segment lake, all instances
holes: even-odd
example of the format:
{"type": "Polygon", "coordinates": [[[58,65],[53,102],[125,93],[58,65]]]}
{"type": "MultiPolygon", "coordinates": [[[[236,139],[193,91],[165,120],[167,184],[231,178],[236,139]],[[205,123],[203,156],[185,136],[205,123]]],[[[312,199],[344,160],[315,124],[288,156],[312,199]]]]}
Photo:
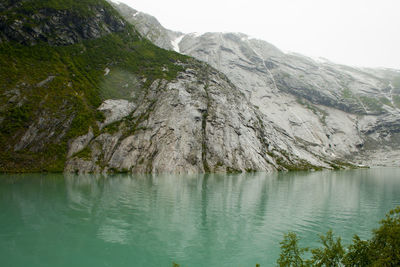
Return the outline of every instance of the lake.
{"type": "Polygon", "coordinates": [[[400,168],[378,168],[340,171],[298,172],[266,174],[262,173],[231,175],[193,175],[189,176],[159,175],[115,175],[111,176],[46,174],[0,175],[0,257],[2,266],[155,266],[171,266],[175,260],[182,267],[227,266],[254,266],[258,262],[262,266],[274,266],[280,252],[279,243],[288,231],[295,231],[301,239],[301,246],[318,246],[319,234],[324,234],[330,229],[342,237],[343,243],[349,244],[354,233],[368,239],[373,229],[389,210],[400,204],[400,168]]]}

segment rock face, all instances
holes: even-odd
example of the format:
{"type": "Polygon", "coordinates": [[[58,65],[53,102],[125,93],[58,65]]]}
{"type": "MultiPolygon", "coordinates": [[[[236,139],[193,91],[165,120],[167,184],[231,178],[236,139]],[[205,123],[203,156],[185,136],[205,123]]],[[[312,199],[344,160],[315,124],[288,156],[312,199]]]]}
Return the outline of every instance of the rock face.
{"type": "Polygon", "coordinates": [[[121,99],[115,100],[113,99],[109,99],[104,101],[98,109],[99,110],[103,112],[106,117],[106,118],[102,124],[101,124],[100,128],[102,128],[114,122],[119,121],[127,116],[132,112],[134,111],[135,107],[135,105],[127,100],[121,99]]]}
{"type": "Polygon", "coordinates": [[[59,1],[10,1],[0,4],[0,62],[5,63],[0,70],[0,80],[4,81],[4,86],[0,87],[0,171],[34,171],[49,170],[84,173],[91,172],[178,173],[301,170],[347,167],[358,155],[361,163],[375,149],[389,147],[395,153],[399,142],[399,73],[395,71],[356,69],[329,63],[319,63],[299,55],[285,54],[266,42],[252,39],[242,34],[183,34],[164,29],[154,18],[122,5],[113,4],[125,16],[125,20],[103,0],[59,1]],[[161,47],[193,56],[207,63],[170,51],[158,48],[142,37],[137,30],[161,47]],[[134,29],[126,20],[134,24],[134,29]]]}
{"type": "Polygon", "coordinates": [[[127,21],[135,25],[135,27],[141,34],[145,36],[150,40],[156,45],[162,48],[169,50],[175,50],[176,48],[171,40],[174,40],[184,34],[165,29],[158,21],[155,17],[138,11],[130,7],[123,3],[115,3],[110,1],[110,5],[111,4],[120,12],[127,21]]]}
{"type": "MultiPolygon", "coordinates": [[[[13,62],[0,69],[0,79],[4,80],[4,85],[1,89],[0,108],[0,171],[36,171],[49,170],[84,173],[89,172],[179,173],[265,171],[280,170],[332,168],[337,166],[336,157],[328,153],[318,154],[310,143],[299,140],[266,116],[259,107],[250,102],[248,96],[223,74],[207,64],[186,56],[159,48],[144,39],[103,0],[88,0],[84,2],[60,0],[56,1],[19,1],[2,6],[1,18],[7,18],[0,46],[0,62],[13,62]],[[24,25],[32,19],[39,27],[37,33],[32,33],[33,26],[13,27],[22,19],[24,25]],[[23,16],[12,17],[23,9],[23,16]]],[[[179,39],[184,35],[168,31],[159,41],[172,38],[169,48],[179,50],[179,39]]],[[[157,29],[149,28],[156,19],[136,27],[154,36],[163,27],[157,23],[157,29]]],[[[130,17],[141,17],[132,12],[130,17]]]]}
{"type": "MultiPolygon", "coordinates": [[[[165,172],[184,173],[217,172],[271,171],[278,169],[331,167],[333,158],[322,159],[314,155],[305,147],[295,146],[296,140],[285,135],[284,131],[276,132],[278,127],[266,122],[259,111],[245,99],[241,92],[234,87],[226,77],[204,64],[189,65],[174,81],[157,80],[151,85],[145,98],[136,103],[137,107],[133,112],[117,122],[112,131],[107,132],[107,129],[91,140],[88,146],[91,152],[85,160],[80,157],[72,157],[67,161],[66,172],[91,172],[95,170],[108,171],[128,171],[136,173],[160,173],[165,172]]],[[[85,139],[83,135],[76,140],[85,139]]],[[[106,100],[102,107],[110,100],[106,100]]]]}
{"type": "Polygon", "coordinates": [[[51,45],[69,45],[77,43],[82,40],[98,38],[112,32],[123,31],[125,22],[113,14],[113,10],[101,4],[100,2],[92,1],[92,4],[79,6],[79,4],[72,5],[70,9],[60,6],[43,3],[39,1],[31,1],[15,0],[5,2],[0,5],[0,42],[15,41],[27,45],[34,45],[41,41],[49,43],[51,45]],[[84,9],[84,13],[76,10],[78,7],[84,9]],[[21,17],[15,14],[23,14],[21,17]]]}
{"type": "MultiPolygon", "coordinates": [[[[259,110],[263,121],[284,132],[286,137],[295,140],[294,148],[306,146],[311,153],[323,158],[356,159],[358,163],[386,165],[385,161],[368,159],[380,151],[398,151],[400,142],[399,128],[400,118],[400,72],[396,70],[357,68],[334,64],[326,60],[309,58],[298,54],[284,53],[269,43],[251,38],[244,34],[239,33],[171,34],[171,30],[163,29],[158,23],[153,23],[154,19],[148,15],[147,30],[140,32],[161,47],[192,56],[209,64],[225,74],[253,106],[259,110]],[[152,23],[159,33],[159,35],[149,34],[152,23]]],[[[146,16],[142,14],[139,22],[134,15],[128,20],[135,25],[142,24],[146,16]]],[[[116,6],[118,10],[127,10],[127,6],[116,6]]],[[[388,161],[389,166],[394,161],[388,161]]]]}

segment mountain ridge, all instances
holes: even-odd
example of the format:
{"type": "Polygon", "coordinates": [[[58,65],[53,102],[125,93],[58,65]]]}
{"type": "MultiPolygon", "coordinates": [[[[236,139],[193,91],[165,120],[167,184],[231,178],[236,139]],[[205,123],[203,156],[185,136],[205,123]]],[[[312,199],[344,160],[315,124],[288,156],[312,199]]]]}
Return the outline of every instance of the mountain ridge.
{"type": "Polygon", "coordinates": [[[58,171],[84,173],[130,172],[135,173],[192,173],[291,170],[305,170],[327,168],[340,168],[349,165],[333,156],[316,154],[306,144],[298,145],[296,138],[271,121],[265,119],[259,108],[250,103],[244,92],[230,81],[227,76],[209,65],[196,59],[157,47],[140,34],[138,29],[128,23],[103,0],[88,0],[79,2],[67,0],[46,0],[37,5],[35,1],[7,1],[17,6],[2,6],[0,13],[1,27],[10,33],[16,29],[17,35],[3,35],[0,44],[0,77],[2,81],[0,92],[0,172],[31,172],[58,171]],[[75,4],[81,5],[73,11],[68,10],[75,4]],[[28,14],[24,8],[25,4],[29,6],[28,14]],[[52,20],[54,13],[57,19],[52,20]]]}
{"type": "MultiPolygon", "coordinates": [[[[250,102],[262,110],[263,115],[288,132],[291,136],[300,140],[313,143],[320,147],[316,154],[325,155],[324,150],[329,150],[343,158],[356,158],[362,164],[399,164],[393,161],[385,163],[375,159],[369,162],[366,158],[389,151],[398,155],[398,128],[400,101],[400,76],[398,70],[388,69],[356,68],[329,62],[319,62],[299,54],[285,54],[274,46],[264,41],[250,38],[243,33],[218,33],[188,34],[176,33],[181,35],[180,43],[176,44],[176,39],[171,38],[163,41],[158,40],[159,44],[168,44],[162,48],[173,50],[174,41],[181,53],[192,56],[211,65],[223,73],[246,95],[250,102]],[[260,101],[264,98],[270,101],[260,101]],[[288,107],[285,111],[282,106],[288,107]],[[288,117],[288,112],[293,114],[288,117]]],[[[153,17],[148,21],[147,28],[138,31],[151,40],[155,39],[153,35],[146,36],[146,32],[151,32],[153,17]]],[[[170,34],[160,34],[157,39],[171,36],[170,30],[164,28],[157,23],[157,32],[165,32],[170,34]]],[[[136,17],[129,17],[129,22],[136,26],[136,17]]],[[[141,21],[145,20],[147,15],[142,12],[141,21]]],[[[118,10],[127,8],[119,6],[115,5],[118,10]]]]}

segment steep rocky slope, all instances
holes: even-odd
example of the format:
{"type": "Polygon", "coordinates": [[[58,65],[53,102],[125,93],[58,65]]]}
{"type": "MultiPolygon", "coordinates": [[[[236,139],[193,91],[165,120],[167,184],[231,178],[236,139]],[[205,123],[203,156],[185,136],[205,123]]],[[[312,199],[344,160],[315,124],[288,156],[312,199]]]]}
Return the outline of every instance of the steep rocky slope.
{"type": "Polygon", "coordinates": [[[356,68],[335,64],[325,60],[313,59],[297,54],[283,52],[267,42],[255,39],[240,33],[225,33],[183,34],[165,29],[152,17],[121,4],[115,4],[116,8],[125,15],[128,21],[134,25],[141,25],[140,32],[161,47],[192,56],[209,64],[225,74],[239,89],[250,103],[259,109],[263,120],[284,131],[288,138],[296,140],[294,147],[305,147],[313,154],[323,158],[338,158],[355,160],[360,163],[369,164],[398,165],[400,142],[400,72],[396,70],[356,68]]]}
{"type": "Polygon", "coordinates": [[[108,2],[119,11],[121,15],[129,22],[135,25],[135,28],[144,36],[150,40],[155,44],[160,47],[169,50],[177,50],[177,44],[170,40],[174,40],[184,35],[182,33],[169,30],[165,29],[158,21],[155,17],[138,11],[134,9],[123,3],[117,3],[110,1],[108,2]]]}
{"type": "Polygon", "coordinates": [[[116,13],[111,7],[105,6],[98,1],[94,0],[72,1],[25,1],[17,0],[15,1],[3,1],[0,4],[0,42],[13,41],[27,45],[34,45],[40,42],[46,42],[51,45],[67,45],[74,44],[82,40],[97,38],[115,32],[120,32],[124,30],[125,22],[116,13]]]}
{"type": "MultiPolygon", "coordinates": [[[[3,1],[0,6],[1,43],[0,48],[0,172],[60,171],[75,172],[178,172],[183,173],[212,172],[264,171],[295,169],[311,169],[341,167],[336,156],[315,153],[315,149],[307,143],[300,144],[296,137],[265,116],[262,109],[251,103],[249,97],[223,74],[206,64],[172,51],[167,51],[157,47],[145,39],[104,0],[51,0],[37,1],[22,0],[18,1],[3,1]]],[[[168,38],[178,38],[180,33],[172,33],[168,38]]]]}

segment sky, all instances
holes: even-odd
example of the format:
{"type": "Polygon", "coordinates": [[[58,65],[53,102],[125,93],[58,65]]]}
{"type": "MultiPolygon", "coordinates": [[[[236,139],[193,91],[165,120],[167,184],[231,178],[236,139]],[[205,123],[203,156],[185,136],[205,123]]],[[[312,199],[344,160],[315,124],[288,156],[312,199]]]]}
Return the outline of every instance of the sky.
{"type": "Polygon", "coordinates": [[[383,67],[400,69],[400,0],[203,0],[199,1],[181,0],[119,0],[135,9],[155,16],[163,26],[169,29],[186,33],[195,32],[242,32],[255,38],[264,40],[273,44],[284,51],[296,52],[309,56],[326,58],[334,62],[348,65],[366,67],[383,67]]]}

